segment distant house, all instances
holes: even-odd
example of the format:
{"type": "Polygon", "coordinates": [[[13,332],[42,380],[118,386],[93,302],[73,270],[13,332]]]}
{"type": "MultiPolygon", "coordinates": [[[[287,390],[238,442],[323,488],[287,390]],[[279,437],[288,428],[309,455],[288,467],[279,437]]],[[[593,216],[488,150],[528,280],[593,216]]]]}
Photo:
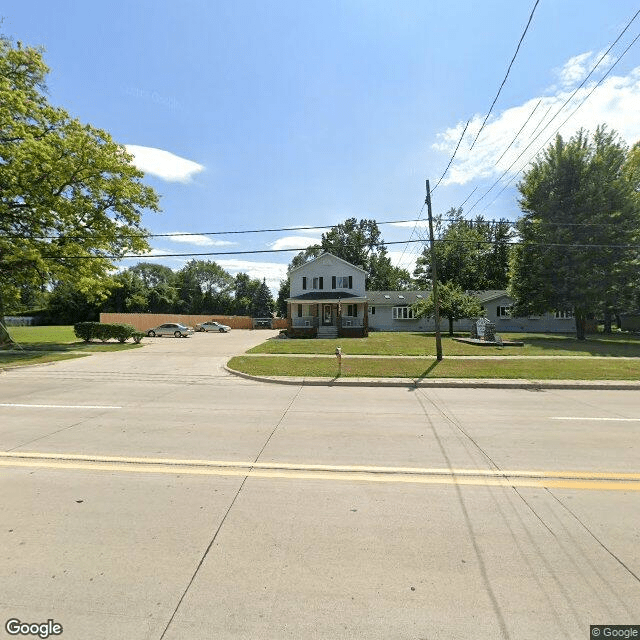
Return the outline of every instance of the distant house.
{"type": "MultiPolygon", "coordinates": [[[[329,253],[324,253],[318,257],[290,271],[290,296],[287,300],[288,310],[288,333],[295,337],[366,337],[369,330],[386,331],[432,331],[436,328],[434,318],[414,318],[413,304],[431,295],[429,291],[365,291],[365,271],[329,253]]],[[[469,292],[478,298],[486,318],[495,323],[497,332],[545,332],[572,333],[575,328],[573,314],[566,312],[549,313],[524,317],[512,317],[511,310],[515,302],[504,290],[469,292]]],[[[475,319],[470,318],[454,321],[454,331],[469,331],[475,319]]]]}

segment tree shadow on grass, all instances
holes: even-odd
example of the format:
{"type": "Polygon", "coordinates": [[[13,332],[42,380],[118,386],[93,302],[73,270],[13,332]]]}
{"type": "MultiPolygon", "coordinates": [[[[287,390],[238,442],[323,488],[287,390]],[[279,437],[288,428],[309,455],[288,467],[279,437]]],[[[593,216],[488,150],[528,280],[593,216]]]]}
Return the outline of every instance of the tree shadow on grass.
{"type": "Polygon", "coordinates": [[[425,378],[429,377],[429,376],[436,368],[441,362],[436,359],[430,366],[426,369],[416,378],[416,382],[419,382],[425,378]]]}

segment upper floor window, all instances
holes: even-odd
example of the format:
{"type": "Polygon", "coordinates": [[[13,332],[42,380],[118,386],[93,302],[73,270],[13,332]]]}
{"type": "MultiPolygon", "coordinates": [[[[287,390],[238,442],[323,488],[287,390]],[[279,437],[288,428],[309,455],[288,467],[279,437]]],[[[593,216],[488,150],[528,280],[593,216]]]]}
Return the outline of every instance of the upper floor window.
{"type": "Polygon", "coordinates": [[[498,318],[507,318],[511,317],[511,312],[512,306],[510,305],[506,305],[504,306],[497,306],[496,314],[498,318]]]}
{"type": "Polygon", "coordinates": [[[353,288],[352,283],[352,276],[332,276],[332,288],[334,289],[338,288],[339,289],[349,289],[353,288]]]}
{"type": "Polygon", "coordinates": [[[314,277],[312,280],[312,289],[317,290],[322,290],[323,288],[323,277],[314,277]]]}
{"type": "Polygon", "coordinates": [[[414,319],[413,307],[403,306],[405,307],[393,307],[392,312],[392,318],[397,320],[404,319],[414,319]]]}

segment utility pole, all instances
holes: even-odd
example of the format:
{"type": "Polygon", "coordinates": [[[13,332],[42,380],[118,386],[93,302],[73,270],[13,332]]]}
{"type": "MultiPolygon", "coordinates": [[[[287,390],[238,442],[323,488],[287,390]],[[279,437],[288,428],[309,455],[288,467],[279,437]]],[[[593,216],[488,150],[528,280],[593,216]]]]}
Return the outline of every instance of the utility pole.
{"type": "Polygon", "coordinates": [[[436,348],[437,360],[440,361],[443,359],[440,327],[440,311],[439,306],[438,283],[436,259],[434,244],[434,239],[430,187],[429,180],[426,180],[426,198],[425,202],[428,210],[429,236],[432,272],[432,285],[434,301],[435,330],[436,338],[436,348]]]}

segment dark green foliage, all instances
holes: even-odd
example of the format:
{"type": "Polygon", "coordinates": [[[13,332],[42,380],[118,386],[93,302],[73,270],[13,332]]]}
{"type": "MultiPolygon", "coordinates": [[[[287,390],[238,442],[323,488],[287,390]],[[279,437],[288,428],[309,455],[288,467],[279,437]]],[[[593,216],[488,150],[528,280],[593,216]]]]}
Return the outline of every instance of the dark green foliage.
{"type": "Polygon", "coordinates": [[[640,207],[626,145],[616,134],[600,126],[591,138],[586,132],[580,131],[567,142],[559,136],[525,174],[518,186],[523,214],[516,226],[522,241],[512,255],[510,292],[517,301],[516,314],[541,313],[556,310],[573,310],[576,320],[576,331],[578,339],[584,339],[586,318],[610,315],[631,306],[639,284],[639,267],[640,207]]]}
{"type": "MultiPolygon", "coordinates": [[[[146,334],[139,332],[131,325],[116,323],[111,324],[96,322],[81,322],[74,325],[74,332],[77,337],[87,342],[96,339],[103,341],[111,339],[116,339],[123,344],[128,338],[140,336],[140,338],[146,334]]],[[[141,340],[137,339],[134,341],[138,342],[141,340]]]]}
{"type": "MultiPolygon", "coordinates": [[[[435,249],[439,282],[454,283],[465,291],[493,289],[505,289],[508,283],[509,257],[511,249],[509,242],[514,235],[511,222],[504,220],[495,223],[487,222],[481,215],[470,221],[463,217],[462,209],[451,208],[444,216],[437,216],[434,221],[435,249]]],[[[431,287],[431,251],[427,245],[417,261],[414,276],[420,288],[427,289],[431,287]]]]}

